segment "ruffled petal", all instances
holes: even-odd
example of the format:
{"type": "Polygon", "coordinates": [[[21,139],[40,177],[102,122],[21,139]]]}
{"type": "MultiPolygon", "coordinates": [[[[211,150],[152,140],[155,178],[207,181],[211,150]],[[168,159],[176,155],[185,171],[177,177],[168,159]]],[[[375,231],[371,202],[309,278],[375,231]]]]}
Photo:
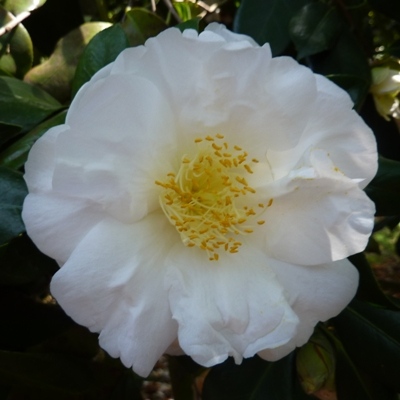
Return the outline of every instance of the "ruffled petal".
{"type": "Polygon", "coordinates": [[[116,220],[109,219],[103,221],[93,228],[79,244],[63,267],[55,275],[51,284],[51,292],[66,312],[78,323],[88,327],[91,331],[100,332],[100,344],[112,357],[121,357],[122,362],[140,375],[147,376],[157,360],[171,343],[176,339],[177,327],[169,308],[167,293],[163,287],[165,264],[165,258],[178,236],[170,234],[171,226],[161,213],[153,213],[136,224],[124,224],[116,220]]]}
{"type": "Polygon", "coordinates": [[[342,311],[355,295],[358,284],[358,273],[354,266],[347,260],[343,260],[333,263],[315,266],[305,266],[291,265],[274,260],[270,265],[275,273],[280,284],[284,287],[287,298],[294,311],[299,317],[299,323],[297,333],[289,342],[275,349],[267,349],[257,353],[264,359],[271,361],[278,360],[291,352],[295,348],[305,344],[313,332],[314,326],[320,321],[325,321],[336,316],[342,311]]]}
{"type": "Polygon", "coordinates": [[[263,254],[253,248],[244,248],[237,254],[222,254],[218,262],[209,262],[204,250],[187,248],[180,244],[175,246],[167,260],[169,267],[165,281],[169,296],[173,317],[179,324],[178,338],[181,348],[198,363],[205,366],[210,366],[223,361],[229,356],[233,356],[238,364],[243,357],[250,357],[264,348],[276,348],[288,342],[296,331],[298,319],[286,301],[281,287],[263,254]]]}
{"type": "Polygon", "coordinates": [[[323,150],[314,150],[303,160],[304,164],[295,169],[286,177],[257,189],[259,196],[264,197],[265,202],[272,198],[274,202],[266,211],[263,217],[267,222],[257,230],[257,235],[252,235],[248,240],[255,241],[271,256],[277,259],[292,263],[304,265],[314,265],[343,259],[364,249],[373,228],[374,204],[358,186],[356,182],[344,176],[332,163],[328,155],[323,150]]]}
{"type": "Polygon", "coordinates": [[[134,76],[112,75],[105,79],[100,79],[82,91],[70,111],[67,120],[71,129],[60,134],[56,143],[57,161],[54,173],[53,188],[60,193],[91,200],[98,203],[112,215],[123,221],[136,221],[158,207],[158,188],[154,182],[168,170],[172,170],[172,163],[177,156],[177,144],[174,126],[168,104],[156,87],[150,82],[134,76]],[[131,96],[133,92],[141,95],[131,96]]]}

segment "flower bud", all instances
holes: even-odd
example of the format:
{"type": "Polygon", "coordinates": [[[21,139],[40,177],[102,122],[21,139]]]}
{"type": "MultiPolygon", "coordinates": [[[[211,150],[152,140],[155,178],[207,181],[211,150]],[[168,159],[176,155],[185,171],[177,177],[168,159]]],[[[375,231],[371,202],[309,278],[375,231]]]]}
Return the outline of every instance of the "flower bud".
{"type": "Polygon", "coordinates": [[[400,118],[400,107],[399,109],[400,102],[398,96],[400,92],[400,71],[387,66],[373,67],[371,72],[372,76],[372,83],[370,91],[372,93],[376,108],[379,114],[388,121],[390,116],[396,118],[400,118]]]}
{"type": "Polygon", "coordinates": [[[327,338],[323,335],[319,333],[314,333],[309,342],[300,348],[297,353],[296,364],[298,374],[302,388],[308,394],[312,394],[321,399],[336,399],[335,386],[335,355],[332,346],[327,338]]]}

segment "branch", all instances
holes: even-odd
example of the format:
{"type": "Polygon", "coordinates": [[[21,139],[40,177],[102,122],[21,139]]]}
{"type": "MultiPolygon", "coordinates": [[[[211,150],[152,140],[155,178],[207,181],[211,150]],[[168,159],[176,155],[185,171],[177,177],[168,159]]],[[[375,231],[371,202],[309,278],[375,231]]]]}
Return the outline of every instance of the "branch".
{"type": "Polygon", "coordinates": [[[30,16],[31,13],[28,11],[24,11],[16,16],[9,22],[7,24],[0,28],[0,36],[1,36],[9,32],[13,29],[20,23],[25,19],[30,16]]]}

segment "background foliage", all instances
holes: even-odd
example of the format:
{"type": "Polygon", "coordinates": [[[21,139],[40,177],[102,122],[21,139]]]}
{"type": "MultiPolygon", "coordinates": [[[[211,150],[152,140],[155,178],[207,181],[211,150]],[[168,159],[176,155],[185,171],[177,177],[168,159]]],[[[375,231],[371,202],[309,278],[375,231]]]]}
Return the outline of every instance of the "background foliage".
{"type": "MultiPolygon", "coordinates": [[[[170,358],[169,364],[175,399],[234,400],[338,399],[343,400],[396,400],[400,391],[400,287],[388,274],[388,268],[399,273],[400,171],[400,138],[398,125],[394,119],[385,120],[376,110],[371,94],[371,68],[385,65],[400,71],[400,2],[396,0],[150,0],[0,0],[0,141],[0,400],[33,399],[144,399],[143,380],[104,353],[97,345],[97,336],[72,322],[55,303],[48,290],[49,281],[58,267],[55,262],[39,252],[25,233],[20,214],[27,190],[22,177],[24,164],[31,145],[49,128],[63,122],[70,101],[82,85],[98,70],[113,60],[125,47],[141,45],[148,38],[171,26],[201,30],[208,22],[219,21],[235,31],[251,35],[260,45],[269,41],[274,55],[290,55],[319,74],[323,74],[349,92],[357,110],[374,131],[381,157],[378,174],[365,191],[378,206],[375,232],[366,253],[351,256],[351,260],[361,273],[360,285],[356,298],[338,317],[317,327],[309,343],[278,362],[269,363],[255,357],[236,367],[231,359],[206,371],[186,357],[170,358]],[[380,271],[381,284],[373,271],[380,271]]],[[[163,380],[154,373],[149,379],[163,380]]]]}

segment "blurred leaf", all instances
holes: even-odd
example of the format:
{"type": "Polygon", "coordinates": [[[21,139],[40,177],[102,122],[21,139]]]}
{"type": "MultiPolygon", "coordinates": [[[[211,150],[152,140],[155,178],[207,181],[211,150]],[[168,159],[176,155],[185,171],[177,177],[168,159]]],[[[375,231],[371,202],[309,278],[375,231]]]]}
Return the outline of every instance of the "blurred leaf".
{"type": "Polygon", "coordinates": [[[72,83],[78,62],[86,46],[97,33],[110,26],[112,24],[105,22],[90,22],[82,25],[69,33],[58,41],[54,51],[48,60],[30,70],[27,74],[24,79],[27,82],[38,86],[49,93],[62,103],[70,100],[72,83]]]}
{"type": "Polygon", "coordinates": [[[72,98],[74,96],[82,85],[90,80],[92,76],[102,68],[116,59],[120,52],[129,46],[129,43],[126,35],[120,25],[117,24],[100,32],[94,36],[87,46],[78,64],[72,86],[72,98]]]}
{"type": "Polygon", "coordinates": [[[0,245],[7,242],[25,230],[21,217],[22,206],[24,199],[27,194],[27,189],[21,173],[4,167],[0,167],[0,245]]]}
{"type": "Polygon", "coordinates": [[[234,21],[234,31],[248,35],[261,45],[267,42],[270,44],[273,55],[277,55],[283,52],[290,42],[289,29],[289,23],[291,19],[302,7],[309,2],[306,0],[242,0],[234,21]]]}
{"type": "Polygon", "coordinates": [[[360,253],[349,257],[349,261],[356,267],[359,272],[360,279],[358,288],[356,296],[357,299],[365,301],[393,309],[398,309],[397,305],[383,293],[372,271],[372,269],[367,260],[364,253],[360,253]]]}
{"type": "MultiPolygon", "coordinates": [[[[31,68],[33,60],[33,48],[31,39],[27,31],[20,23],[16,28],[5,34],[0,37],[0,74],[3,75],[15,76],[21,79],[27,71],[31,68]]],[[[0,26],[4,26],[13,19],[12,15],[5,10],[4,8],[0,7],[0,26]]]]}
{"type": "Polygon", "coordinates": [[[0,77],[0,123],[19,126],[24,130],[28,130],[58,110],[62,108],[61,104],[51,96],[42,90],[17,79],[8,77],[0,77]]]}
{"type": "Polygon", "coordinates": [[[334,47],[327,51],[311,56],[308,60],[314,72],[319,73],[326,76],[347,91],[351,97],[357,109],[359,109],[368,93],[370,85],[370,69],[367,56],[364,53],[360,45],[347,27],[343,26],[341,33],[334,47]]]}
{"type": "Polygon", "coordinates": [[[377,211],[377,215],[396,215],[400,214],[400,162],[380,157],[379,160],[379,166],[377,174],[365,190],[368,195],[375,203],[377,211]]]}
{"type": "Polygon", "coordinates": [[[204,10],[204,9],[197,4],[196,3],[188,2],[175,2],[173,5],[179,16],[183,22],[189,21],[190,20],[200,15],[204,10]]]}
{"type": "Polygon", "coordinates": [[[8,124],[4,124],[0,123],[0,146],[15,136],[21,131],[21,127],[16,125],[8,124]]]}
{"type": "Polygon", "coordinates": [[[0,165],[15,169],[20,169],[25,164],[30,150],[35,141],[45,133],[49,129],[54,126],[59,125],[64,123],[67,111],[64,110],[40,124],[28,133],[0,153],[0,165]]]}
{"type": "Polygon", "coordinates": [[[0,5],[4,7],[7,10],[11,12],[15,15],[22,13],[20,12],[28,11],[32,11],[42,6],[46,1],[47,0],[0,0],[0,5]]]}
{"type": "Polygon", "coordinates": [[[369,0],[369,2],[374,9],[379,12],[386,15],[386,16],[399,22],[400,22],[400,3],[399,1],[387,0],[369,0]]]}
{"type": "Polygon", "coordinates": [[[44,277],[53,275],[58,269],[57,263],[52,259],[40,252],[32,242],[27,235],[21,235],[10,242],[5,248],[0,256],[0,285],[22,285],[27,284],[44,277]]]}
{"type": "Polygon", "coordinates": [[[310,400],[314,398],[305,394],[300,387],[294,368],[294,353],[293,353],[278,361],[269,363],[257,357],[243,360],[242,365],[235,365],[231,357],[225,362],[212,368],[205,380],[203,390],[203,400],[294,400],[310,400]]]}
{"type": "Polygon", "coordinates": [[[130,46],[136,46],[144,44],[147,39],[157,35],[167,27],[166,23],[157,15],[143,8],[134,8],[127,12],[125,18],[122,24],[123,29],[128,38],[130,46]]]}
{"type": "Polygon", "coordinates": [[[334,324],[342,343],[356,365],[383,384],[395,390],[400,391],[400,382],[398,373],[398,369],[400,357],[400,312],[379,308],[363,302],[353,301],[339,316],[334,319],[334,324]]]}
{"type": "Polygon", "coordinates": [[[323,3],[311,3],[304,6],[291,20],[289,24],[289,34],[298,52],[298,59],[330,49],[335,43],[340,34],[342,27],[342,21],[335,8],[329,6],[323,3]]]}
{"type": "Polygon", "coordinates": [[[187,29],[193,29],[197,31],[198,33],[200,30],[200,19],[198,18],[195,18],[188,20],[177,25],[175,27],[181,30],[181,32],[182,32],[187,29]]]}

